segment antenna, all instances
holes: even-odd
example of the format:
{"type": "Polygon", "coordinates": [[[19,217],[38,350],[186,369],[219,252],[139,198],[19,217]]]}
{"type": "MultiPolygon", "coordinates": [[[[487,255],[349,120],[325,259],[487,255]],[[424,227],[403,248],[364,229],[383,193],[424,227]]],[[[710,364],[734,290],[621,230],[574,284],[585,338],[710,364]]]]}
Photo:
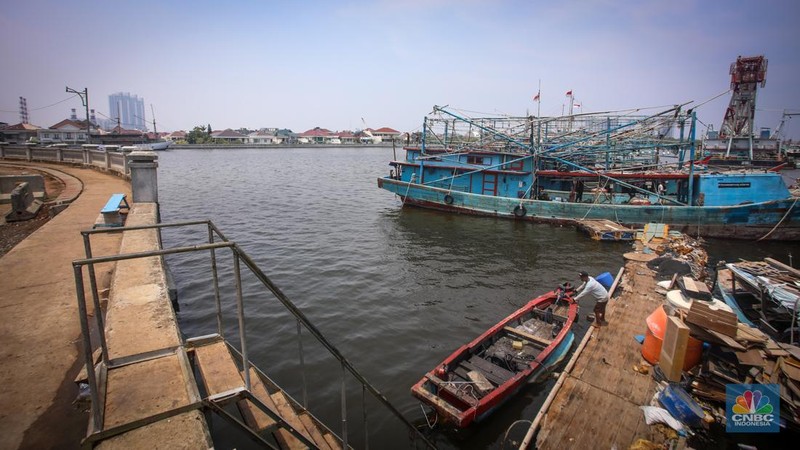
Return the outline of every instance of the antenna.
{"type": "Polygon", "coordinates": [[[29,118],[27,106],[27,101],[25,97],[19,96],[19,106],[20,122],[23,124],[29,124],[29,118]]]}

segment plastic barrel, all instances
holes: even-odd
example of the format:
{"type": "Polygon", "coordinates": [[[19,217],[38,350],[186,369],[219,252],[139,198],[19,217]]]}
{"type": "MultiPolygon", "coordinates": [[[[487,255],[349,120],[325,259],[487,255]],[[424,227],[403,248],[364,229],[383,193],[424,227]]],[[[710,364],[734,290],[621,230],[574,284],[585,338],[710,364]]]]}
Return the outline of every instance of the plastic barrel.
{"type": "MultiPolygon", "coordinates": [[[[658,363],[660,356],[666,324],[667,316],[663,306],[659,306],[646,320],[647,328],[644,341],[642,345],[641,353],[645,360],[654,365],[658,363]]],[[[684,361],[683,370],[687,370],[693,367],[699,363],[701,359],[703,347],[702,341],[689,337],[684,361]]]]}
{"type": "Polygon", "coordinates": [[[612,286],[614,279],[613,275],[609,272],[606,272],[599,275],[595,278],[600,284],[608,290],[612,286]]]}

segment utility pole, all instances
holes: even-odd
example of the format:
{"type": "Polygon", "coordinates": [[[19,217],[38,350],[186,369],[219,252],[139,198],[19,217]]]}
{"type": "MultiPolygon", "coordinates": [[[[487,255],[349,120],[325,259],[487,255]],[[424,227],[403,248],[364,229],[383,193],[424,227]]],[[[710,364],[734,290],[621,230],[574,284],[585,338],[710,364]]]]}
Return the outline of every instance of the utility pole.
{"type": "Polygon", "coordinates": [[[77,91],[69,87],[66,87],[66,92],[76,94],[80,96],[82,103],[85,108],[86,112],[87,132],[86,142],[90,144],[90,129],[91,123],[89,113],[88,88],[86,88],[82,91],[77,91]]]}

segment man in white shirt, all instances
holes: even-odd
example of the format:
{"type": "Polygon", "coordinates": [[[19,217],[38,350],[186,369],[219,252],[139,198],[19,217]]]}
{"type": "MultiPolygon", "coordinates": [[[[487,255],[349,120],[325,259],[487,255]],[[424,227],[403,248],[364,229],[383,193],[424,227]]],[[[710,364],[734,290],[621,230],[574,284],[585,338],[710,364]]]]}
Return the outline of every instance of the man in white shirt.
{"type": "Polygon", "coordinates": [[[596,302],[594,307],[595,321],[597,326],[607,325],[605,318],[605,310],[609,297],[608,291],[596,280],[584,271],[579,272],[582,283],[576,290],[579,294],[573,299],[577,302],[584,298],[593,298],[596,302]]]}

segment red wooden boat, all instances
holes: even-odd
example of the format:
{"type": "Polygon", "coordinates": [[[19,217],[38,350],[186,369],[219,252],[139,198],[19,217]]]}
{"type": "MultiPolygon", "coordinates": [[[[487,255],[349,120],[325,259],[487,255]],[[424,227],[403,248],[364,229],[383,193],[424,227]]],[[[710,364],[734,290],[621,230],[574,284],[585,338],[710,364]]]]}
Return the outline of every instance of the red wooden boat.
{"type": "Polygon", "coordinates": [[[554,366],[566,356],[575,340],[571,328],[577,316],[578,306],[572,298],[572,286],[566,285],[534,299],[471,342],[459,348],[411,388],[412,394],[423,402],[435,409],[440,421],[462,428],[482,420],[521,389],[526,383],[535,381],[550,372],[554,366]]]}

